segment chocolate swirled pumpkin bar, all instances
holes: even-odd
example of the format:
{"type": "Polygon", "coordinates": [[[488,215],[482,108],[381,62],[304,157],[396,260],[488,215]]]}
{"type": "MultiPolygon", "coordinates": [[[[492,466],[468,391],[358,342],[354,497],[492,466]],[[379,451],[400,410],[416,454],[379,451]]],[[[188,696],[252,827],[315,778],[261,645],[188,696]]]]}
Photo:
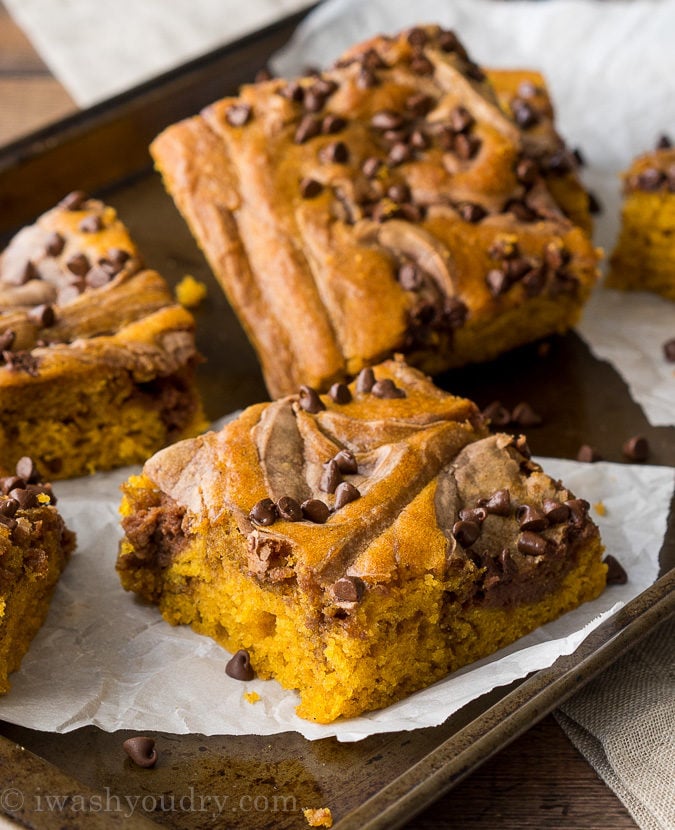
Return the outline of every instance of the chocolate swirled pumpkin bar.
{"type": "Polygon", "coordinates": [[[169,192],[187,221],[257,351],[271,396],[287,395],[304,382],[322,390],[395,353],[405,353],[407,361],[431,373],[493,357],[516,346],[573,326],[597,276],[597,254],[589,237],[588,197],[577,178],[574,161],[553,127],[553,112],[542,76],[532,72],[484,71],[471,61],[453,33],[431,26],[411,29],[395,37],[379,37],[351,49],[332,69],[293,81],[275,79],[243,87],[238,97],[216,101],[198,116],[167,128],[150,148],[169,192]]]}
{"type": "Polygon", "coordinates": [[[205,424],[193,374],[198,357],[195,345],[193,317],[175,302],[165,281],[157,272],[144,268],[138,251],[113,208],[76,191],[13,238],[0,256],[0,463],[10,468],[22,455],[31,454],[42,472],[52,478],[64,478],[145,460],[152,453],[171,441],[197,433],[205,424]]]}
{"type": "Polygon", "coordinates": [[[56,500],[50,484],[42,482],[32,459],[24,457],[19,459],[13,475],[0,475],[0,694],[6,693],[10,687],[8,676],[18,668],[33,639],[45,620],[54,589],[75,545],[75,535],[67,529],[55,505],[56,500]]]}
{"type": "Polygon", "coordinates": [[[396,360],[363,370],[351,385],[335,384],[325,396],[306,386],[295,395],[247,409],[224,428],[159,451],[123,488],[122,521],[125,533],[117,564],[123,586],[157,605],[168,622],[189,625],[233,651],[246,649],[255,672],[300,692],[299,716],[323,723],[383,707],[492,652],[603,591],[606,573],[598,531],[588,514],[588,504],[545,474],[530,458],[524,437],[488,434],[475,404],[440,391],[423,374],[396,360]]]}

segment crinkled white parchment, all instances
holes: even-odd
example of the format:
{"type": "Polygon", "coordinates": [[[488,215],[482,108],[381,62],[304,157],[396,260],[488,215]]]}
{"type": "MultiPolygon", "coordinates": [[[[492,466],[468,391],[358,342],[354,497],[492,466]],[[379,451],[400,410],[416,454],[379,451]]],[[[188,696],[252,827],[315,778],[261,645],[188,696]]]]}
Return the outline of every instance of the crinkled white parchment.
{"type": "Polygon", "coordinates": [[[600,463],[589,465],[571,461],[543,459],[545,470],[592,503],[603,501],[606,516],[593,515],[599,525],[607,549],[623,563],[630,578],[625,586],[610,586],[600,598],[535,631],[494,656],[478,662],[384,710],[323,727],[296,717],[297,694],[282,689],[276,682],[259,680],[243,683],[227,677],[224,670],[229,654],[209,639],[182,627],[173,627],[164,621],[155,607],[144,604],[122,589],[114,568],[121,533],[118,519],[119,485],[136,467],[55,484],[59,507],[69,526],[78,533],[78,547],[57,588],[47,621],[35,639],[19,671],[12,676],[12,691],[0,700],[0,716],[2,720],[45,731],[65,732],[91,723],[105,730],[125,729],[208,734],[269,734],[295,730],[311,740],[334,735],[341,741],[359,740],[371,734],[437,725],[469,701],[490,690],[552,664],[558,656],[571,653],[594,627],[655,581],[675,474],[671,468],[600,463]],[[262,699],[253,705],[243,695],[256,690],[262,699]]]}

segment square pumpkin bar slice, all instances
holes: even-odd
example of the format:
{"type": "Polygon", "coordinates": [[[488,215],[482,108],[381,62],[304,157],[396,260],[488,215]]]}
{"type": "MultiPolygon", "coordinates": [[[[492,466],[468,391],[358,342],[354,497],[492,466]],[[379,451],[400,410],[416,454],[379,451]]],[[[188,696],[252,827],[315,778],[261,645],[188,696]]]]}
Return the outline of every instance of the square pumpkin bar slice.
{"type": "Polygon", "coordinates": [[[195,346],[193,317],[176,303],[166,282],[157,272],[144,268],[139,252],[113,208],[75,191],[30,226],[19,231],[0,256],[0,463],[10,468],[21,457],[29,453],[42,473],[52,478],[64,478],[143,461],[166,443],[197,433],[205,424],[194,375],[199,357],[195,346]]]}
{"type": "Polygon", "coordinates": [[[257,351],[271,396],[291,393],[302,382],[322,390],[395,353],[405,353],[407,361],[432,374],[456,366],[492,358],[506,350],[573,326],[597,276],[597,255],[589,237],[588,199],[576,175],[573,158],[555,131],[551,103],[540,75],[524,72],[484,72],[469,57],[453,33],[430,26],[368,41],[350,50],[331,70],[292,81],[277,79],[243,87],[238,97],[219,100],[195,117],[167,128],[150,148],[169,192],[187,221],[257,351]]]}
{"type": "Polygon", "coordinates": [[[598,530],[588,515],[588,504],[548,476],[530,457],[524,437],[489,434],[474,403],[440,391],[423,374],[396,360],[363,370],[351,385],[335,384],[325,396],[306,386],[294,395],[251,407],[223,428],[159,451],[123,488],[122,521],[125,533],[117,564],[123,586],[157,605],[168,622],[189,625],[233,651],[247,650],[254,672],[300,692],[299,716],[323,723],[383,707],[496,650],[602,592],[606,573],[598,530]]]}

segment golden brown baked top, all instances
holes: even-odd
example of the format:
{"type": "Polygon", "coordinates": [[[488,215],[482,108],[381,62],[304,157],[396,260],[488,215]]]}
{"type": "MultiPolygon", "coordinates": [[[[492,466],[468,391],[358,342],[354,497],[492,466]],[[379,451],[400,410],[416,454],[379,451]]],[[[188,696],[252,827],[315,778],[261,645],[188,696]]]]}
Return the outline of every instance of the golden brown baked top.
{"type": "Polygon", "coordinates": [[[503,109],[485,73],[470,60],[453,34],[431,26],[365,42],[347,53],[331,70],[294,81],[274,80],[243,87],[239,97],[217,101],[199,116],[171,127],[153,142],[152,152],[168,188],[193,229],[259,353],[271,394],[289,393],[302,382],[323,386],[397,351],[451,350],[452,333],[469,321],[481,325],[539,296],[584,295],[596,277],[596,254],[586,234],[568,219],[546,183],[553,176],[566,175],[579,191],[571,157],[552,128],[550,104],[540,75],[492,72],[492,78],[502,78],[503,109]]]}
{"type": "Polygon", "coordinates": [[[170,373],[195,355],[192,316],[176,304],[167,285],[157,272],[144,269],[137,249],[113,208],[75,191],[33,224],[20,230],[0,255],[0,386],[7,388],[48,379],[64,372],[86,371],[94,362],[127,368],[138,381],[170,373]]]}
{"type": "Polygon", "coordinates": [[[298,588],[316,598],[316,590],[331,607],[355,601],[364,588],[433,573],[440,577],[461,574],[471,592],[489,592],[486,602],[504,603],[541,596],[574,560],[566,552],[575,539],[598,533],[587,514],[588,504],[577,499],[532,462],[523,436],[489,435],[473,402],[441,392],[422,374],[399,361],[388,361],[372,369],[365,369],[351,386],[336,384],[328,395],[319,396],[310,388],[276,402],[251,407],[220,431],[182,442],[157,453],[144,465],[145,484],[166,501],[146,515],[127,515],[123,522],[127,536],[147,565],[148,522],[164,510],[173,516],[164,525],[172,529],[159,556],[171,556],[171,545],[196,533],[199,537],[219,526],[227,527],[230,555],[243,558],[239,566],[274,591],[298,588]]]}
{"type": "Polygon", "coordinates": [[[666,140],[663,146],[642,155],[635,159],[629,169],[623,174],[624,192],[629,193],[638,191],[649,192],[675,193],[675,150],[666,140]]]}

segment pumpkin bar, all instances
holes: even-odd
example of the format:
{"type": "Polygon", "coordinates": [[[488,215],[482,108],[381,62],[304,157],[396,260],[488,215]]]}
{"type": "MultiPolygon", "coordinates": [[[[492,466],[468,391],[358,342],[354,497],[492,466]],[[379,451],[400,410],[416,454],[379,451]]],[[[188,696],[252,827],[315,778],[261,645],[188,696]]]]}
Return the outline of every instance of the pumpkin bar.
{"type": "Polygon", "coordinates": [[[589,238],[588,196],[580,185],[573,159],[553,127],[553,112],[542,77],[535,72],[485,72],[470,60],[454,33],[430,26],[374,39],[351,49],[330,70],[291,81],[275,79],[243,87],[238,97],[218,100],[197,116],[167,128],[150,149],[167,188],[190,227],[258,353],[268,389],[273,397],[291,393],[302,382],[322,390],[397,352],[428,373],[491,358],[518,345],[573,326],[597,276],[597,254],[589,238]]]}
{"type": "Polygon", "coordinates": [[[624,194],[620,233],[616,247],[611,257],[606,283],[608,287],[621,290],[651,291],[675,302],[675,149],[665,137],[658,148],[637,158],[623,176],[624,194]]]}
{"type": "Polygon", "coordinates": [[[383,707],[494,651],[602,592],[606,582],[598,531],[588,514],[588,505],[532,462],[524,436],[490,435],[474,403],[440,391],[420,372],[394,359],[362,371],[350,386],[336,382],[325,396],[304,385],[297,394],[249,408],[221,430],[183,441],[156,454],[123,486],[122,523],[125,531],[117,566],[123,586],[156,605],[171,624],[187,624],[233,651],[246,650],[256,674],[300,692],[299,716],[322,723],[383,707]]]}
{"type": "Polygon", "coordinates": [[[144,268],[139,252],[113,208],[76,191],[13,238],[0,256],[0,463],[10,468],[20,457],[30,454],[43,474],[53,478],[63,478],[142,461],[166,443],[195,433],[205,426],[193,373],[199,357],[194,343],[194,318],[176,303],[165,281],[157,272],[144,268]]]}
{"type": "Polygon", "coordinates": [[[42,483],[34,463],[28,456],[18,460],[14,475],[0,475],[0,694],[6,693],[10,687],[8,675],[19,668],[22,659],[46,617],[53,591],[75,545],[75,535],[68,530],[55,506],[56,500],[50,484],[42,483]]]}

